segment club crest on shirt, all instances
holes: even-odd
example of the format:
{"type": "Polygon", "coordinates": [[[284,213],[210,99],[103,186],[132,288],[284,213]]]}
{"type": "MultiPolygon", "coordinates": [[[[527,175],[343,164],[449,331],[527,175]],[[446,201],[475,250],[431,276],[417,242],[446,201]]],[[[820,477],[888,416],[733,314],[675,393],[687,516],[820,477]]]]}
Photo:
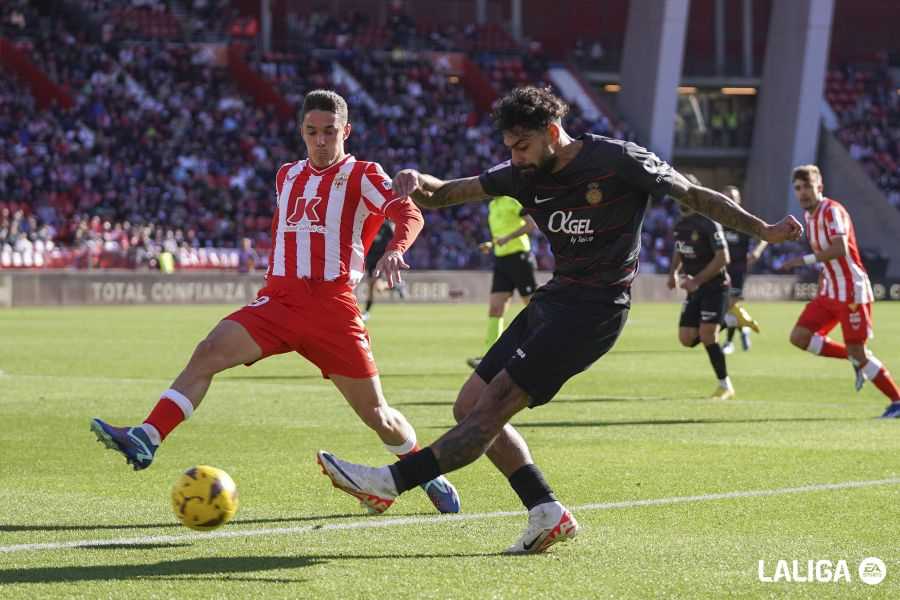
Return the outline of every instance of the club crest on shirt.
{"type": "Polygon", "coordinates": [[[336,190],[340,188],[346,183],[347,179],[347,175],[343,174],[340,174],[336,176],[333,186],[336,190]]]}
{"type": "Polygon", "coordinates": [[[691,240],[695,242],[699,240],[700,237],[699,232],[695,231],[694,230],[691,234],[691,240]]]}
{"type": "Polygon", "coordinates": [[[599,184],[595,182],[588,183],[588,187],[586,195],[586,201],[591,205],[596,205],[602,202],[603,198],[603,193],[599,188],[599,184]]]}

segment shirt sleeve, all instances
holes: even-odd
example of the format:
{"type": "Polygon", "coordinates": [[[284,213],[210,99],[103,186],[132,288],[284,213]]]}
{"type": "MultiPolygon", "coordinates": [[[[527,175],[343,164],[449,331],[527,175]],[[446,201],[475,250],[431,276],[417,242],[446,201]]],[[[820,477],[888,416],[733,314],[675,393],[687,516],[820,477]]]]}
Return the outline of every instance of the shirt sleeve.
{"type": "Polygon", "coordinates": [[[392,191],[392,180],[378,163],[371,163],[365,167],[361,180],[361,194],[364,201],[371,212],[379,215],[386,216],[387,206],[401,199],[392,191]]]}
{"type": "Polygon", "coordinates": [[[826,211],[824,215],[829,237],[847,235],[847,229],[846,220],[843,211],[836,206],[831,206],[826,211]]]}
{"type": "Polygon", "coordinates": [[[652,152],[631,142],[627,142],[622,145],[622,154],[619,164],[619,173],[621,177],[631,184],[657,198],[661,198],[671,192],[675,170],[665,161],[659,158],[652,152]]]}
{"type": "Polygon", "coordinates": [[[507,160],[492,167],[484,172],[479,176],[479,180],[487,195],[494,197],[499,196],[506,196],[517,197],[517,192],[519,188],[518,181],[516,174],[516,169],[512,166],[511,161],[507,160]]]}
{"type": "Polygon", "coordinates": [[[395,224],[392,238],[386,249],[386,252],[393,251],[406,252],[412,245],[424,226],[424,219],[420,211],[410,199],[404,197],[388,204],[384,215],[395,224]]]}

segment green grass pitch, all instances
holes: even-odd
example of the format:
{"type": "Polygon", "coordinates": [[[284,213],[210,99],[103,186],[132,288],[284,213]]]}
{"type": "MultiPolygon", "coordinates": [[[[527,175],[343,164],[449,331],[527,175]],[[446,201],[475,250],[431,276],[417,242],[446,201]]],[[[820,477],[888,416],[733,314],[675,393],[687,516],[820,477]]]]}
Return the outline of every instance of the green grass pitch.
{"type": "MultiPolygon", "coordinates": [[[[512,490],[485,459],[450,475],[461,492],[465,521],[439,517],[419,490],[403,496],[385,516],[363,517],[351,498],[333,489],[314,463],[320,447],[355,461],[385,465],[391,458],[314,366],[291,354],[220,374],[199,411],[167,440],[150,470],[136,473],[96,442],[87,425],[93,415],[117,424],[139,423],[182,366],[196,343],[231,307],[138,307],[6,310],[0,319],[0,597],[279,598],[595,598],[706,597],[900,598],[900,466],[900,422],[875,420],[887,403],[871,384],[855,394],[849,363],[814,357],[789,346],[786,338],[802,304],[757,304],[749,307],[764,326],[751,351],[727,357],[738,398],[724,402],[708,400],[716,382],[703,349],[681,349],[676,340],[677,305],[637,304],[615,349],[591,369],[568,383],[552,403],[514,418],[559,498],[574,510],[583,528],[579,538],[539,556],[507,557],[497,554],[520,534],[526,519],[512,490]],[[234,521],[213,534],[196,534],[176,524],[169,505],[169,489],[184,468],[207,463],[229,471],[240,489],[241,506],[234,521]],[[851,583],[763,583],[757,578],[760,559],[771,577],[779,559],[848,561],[851,583]],[[881,585],[867,586],[856,573],[860,559],[879,556],[888,566],[881,585]],[[881,481],[865,486],[784,490],[822,484],[881,481]]],[[[387,399],[410,418],[422,442],[432,441],[452,424],[451,404],[469,371],[463,359],[480,352],[486,305],[376,305],[369,325],[387,399]]],[[[900,303],[875,305],[875,353],[900,376],[900,303]]]]}

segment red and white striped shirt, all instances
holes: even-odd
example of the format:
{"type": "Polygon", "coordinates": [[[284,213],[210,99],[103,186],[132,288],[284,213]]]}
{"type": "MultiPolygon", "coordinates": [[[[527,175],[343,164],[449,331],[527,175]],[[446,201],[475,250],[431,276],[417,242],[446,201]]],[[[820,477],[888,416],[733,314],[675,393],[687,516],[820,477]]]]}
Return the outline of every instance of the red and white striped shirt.
{"type": "Polygon", "coordinates": [[[266,276],[267,286],[291,288],[298,280],[347,281],[352,287],[363,278],[365,255],[386,216],[396,224],[395,233],[388,250],[406,251],[421,230],[424,221],[420,211],[408,198],[395,196],[391,190],[391,180],[378,163],[357,160],[350,154],[340,161],[319,171],[307,159],[282,165],[276,175],[276,189],[277,205],[272,222],[272,244],[266,276]]]}
{"type": "Polygon", "coordinates": [[[823,251],[831,246],[836,236],[845,236],[848,244],[848,254],[822,263],[823,269],[819,294],[846,304],[864,304],[873,302],[874,294],[859,252],[854,228],[848,212],[839,202],[825,197],[812,213],[806,213],[807,233],[811,247],[814,252],[823,251]]]}

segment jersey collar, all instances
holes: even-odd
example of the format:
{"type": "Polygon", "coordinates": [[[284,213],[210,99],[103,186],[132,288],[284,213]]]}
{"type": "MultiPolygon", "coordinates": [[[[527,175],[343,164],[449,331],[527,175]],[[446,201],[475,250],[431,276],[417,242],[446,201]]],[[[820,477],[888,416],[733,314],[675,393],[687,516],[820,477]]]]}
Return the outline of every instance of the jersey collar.
{"type": "Polygon", "coordinates": [[[307,164],[309,169],[316,175],[321,175],[325,174],[334,169],[340,168],[344,164],[349,160],[353,159],[353,155],[347,154],[345,157],[333,164],[321,170],[315,168],[311,162],[307,159],[307,164]]]}

